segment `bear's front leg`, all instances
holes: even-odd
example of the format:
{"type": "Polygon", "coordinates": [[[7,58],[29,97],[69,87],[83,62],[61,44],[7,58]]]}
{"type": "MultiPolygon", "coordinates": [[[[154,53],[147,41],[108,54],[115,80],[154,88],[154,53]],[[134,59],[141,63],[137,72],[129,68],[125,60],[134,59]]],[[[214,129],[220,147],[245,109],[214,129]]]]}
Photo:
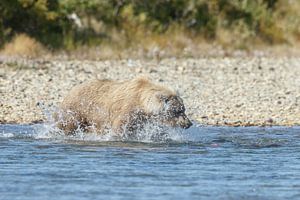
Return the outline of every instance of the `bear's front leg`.
{"type": "Polygon", "coordinates": [[[64,131],[65,134],[68,135],[74,134],[75,130],[76,130],[79,128],[80,124],[79,120],[76,117],[75,113],[71,111],[67,111],[62,110],[58,112],[57,111],[54,115],[54,118],[56,122],[56,126],[63,131],[64,131]]]}
{"type": "Polygon", "coordinates": [[[119,134],[120,135],[132,137],[135,137],[135,135],[139,130],[143,129],[145,123],[147,122],[148,118],[146,114],[142,111],[140,110],[137,110],[130,112],[130,114],[124,115],[119,115],[118,119],[114,121],[113,126],[113,131],[119,134]]]}

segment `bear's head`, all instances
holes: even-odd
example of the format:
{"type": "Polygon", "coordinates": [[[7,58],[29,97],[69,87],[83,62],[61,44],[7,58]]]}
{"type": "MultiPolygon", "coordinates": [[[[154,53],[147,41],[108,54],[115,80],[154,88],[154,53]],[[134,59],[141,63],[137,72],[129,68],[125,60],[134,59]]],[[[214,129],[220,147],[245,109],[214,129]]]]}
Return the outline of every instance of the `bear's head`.
{"type": "Polygon", "coordinates": [[[144,110],[148,116],[155,121],[157,121],[168,126],[175,127],[180,127],[185,129],[189,128],[192,124],[192,123],[189,119],[185,113],[185,107],[183,101],[179,96],[172,92],[163,91],[159,90],[160,91],[153,91],[153,93],[145,98],[144,103],[144,110]]]}
{"type": "Polygon", "coordinates": [[[183,101],[179,96],[175,95],[169,95],[167,96],[163,94],[158,94],[158,98],[163,105],[162,109],[159,113],[159,117],[162,121],[165,124],[169,125],[173,127],[180,127],[186,129],[193,125],[192,123],[189,119],[185,113],[185,107],[183,103],[183,101]]]}
{"type": "Polygon", "coordinates": [[[135,90],[138,91],[140,101],[140,105],[142,105],[143,112],[153,120],[165,125],[175,127],[179,127],[187,129],[193,124],[188,118],[185,113],[185,107],[181,98],[173,91],[161,85],[153,83],[146,78],[138,78],[133,80],[135,90]]]}

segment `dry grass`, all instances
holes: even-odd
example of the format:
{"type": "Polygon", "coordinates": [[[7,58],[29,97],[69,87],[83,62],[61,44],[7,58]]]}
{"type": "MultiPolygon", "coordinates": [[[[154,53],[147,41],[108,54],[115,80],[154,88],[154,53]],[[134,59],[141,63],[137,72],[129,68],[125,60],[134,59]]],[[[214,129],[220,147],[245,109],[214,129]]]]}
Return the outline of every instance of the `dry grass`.
{"type": "Polygon", "coordinates": [[[220,29],[216,40],[211,41],[205,40],[201,35],[194,35],[190,32],[182,30],[172,30],[162,34],[152,33],[146,30],[140,28],[135,30],[136,32],[131,35],[129,40],[125,34],[111,31],[111,39],[104,41],[99,46],[82,46],[70,51],[58,51],[53,54],[54,56],[63,57],[68,59],[93,60],[98,60],[125,59],[129,58],[136,59],[155,59],[159,60],[163,58],[168,58],[172,57],[181,58],[218,57],[222,57],[227,56],[231,57],[240,56],[254,56],[258,55],[271,56],[300,56],[300,44],[296,42],[292,45],[288,44],[283,44],[269,45],[263,44],[259,41],[250,43],[247,39],[248,32],[244,31],[245,37],[237,39],[238,35],[237,30],[235,33],[220,29]]]}
{"type": "Polygon", "coordinates": [[[43,46],[43,45],[34,39],[25,34],[19,34],[15,36],[12,41],[6,44],[2,50],[1,53],[2,54],[10,56],[20,56],[24,57],[33,58],[43,55],[47,53],[47,51],[43,46]]]}
{"type": "MultiPolygon", "coordinates": [[[[198,35],[194,35],[190,32],[175,27],[163,34],[154,33],[140,27],[131,36],[129,40],[125,34],[115,31],[111,31],[111,38],[103,41],[100,45],[94,46],[80,46],[73,50],[59,50],[55,51],[50,54],[40,43],[24,34],[17,35],[11,42],[6,44],[4,48],[1,52],[4,55],[13,56],[21,56],[27,58],[37,58],[41,57],[46,58],[61,59],[92,60],[131,59],[160,59],[173,57],[180,58],[219,57],[230,56],[228,57],[243,56],[254,56],[258,55],[271,56],[300,56],[299,43],[296,42],[292,45],[287,44],[275,45],[258,45],[254,43],[248,43],[246,37],[235,40],[239,35],[233,31],[231,32],[219,29],[218,39],[213,41],[208,41],[198,35]]],[[[244,32],[245,35],[249,33],[244,32]]]]}

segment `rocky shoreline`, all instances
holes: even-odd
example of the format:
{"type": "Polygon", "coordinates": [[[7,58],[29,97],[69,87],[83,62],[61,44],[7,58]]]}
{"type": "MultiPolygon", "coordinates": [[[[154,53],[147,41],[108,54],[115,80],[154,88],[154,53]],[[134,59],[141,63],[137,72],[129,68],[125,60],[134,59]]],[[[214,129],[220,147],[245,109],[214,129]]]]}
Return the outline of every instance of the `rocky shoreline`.
{"type": "Polygon", "coordinates": [[[276,125],[291,126],[300,124],[300,57],[289,58],[285,57],[271,57],[199,58],[174,59],[176,58],[129,60],[131,59],[119,60],[93,61],[83,60],[49,59],[30,60],[26,59],[9,59],[0,57],[0,123],[33,123],[48,120],[47,116],[52,109],[56,107],[66,93],[75,85],[87,80],[95,78],[104,79],[126,79],[141,75],[149,76],[153,80],[158,81],[177,90],[184,101],[187,108],[187,112],[193,120],[205,125],[252,126],[276,125]]]}

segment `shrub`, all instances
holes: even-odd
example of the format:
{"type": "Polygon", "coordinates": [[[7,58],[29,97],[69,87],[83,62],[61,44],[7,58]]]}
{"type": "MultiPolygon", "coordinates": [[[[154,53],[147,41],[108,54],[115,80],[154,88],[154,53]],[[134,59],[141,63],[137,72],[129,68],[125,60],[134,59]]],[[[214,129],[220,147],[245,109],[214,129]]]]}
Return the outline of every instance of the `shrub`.
{"type": "Polygon", "coordinates": [[[5,45],[1,53],[2,53],[6,55],[14,55],[30,57],[36,57],[46,52],[43,46],[38,42],[35,39],[31,38],[25,34],[19,34],[21,35],[16,35],[10,43],[5,44],[5,45]]]}
{"type": "Polygon", "coordinates": [[[223,45],[233,45],[238,47],[255,42],[268,44],[289,43],[300,37],[300,18],[299,14],[300,2],[296,0],[230,0],[149,0],[145,1],[135,0],[112,0],[108,1],[90,0],[0,0],[0,41],[2,45],[13,38],[15,34],[25,33],[50,48],[62,48],[72,49],[82,45],[97,45],[105,42],[120,41],[126,46],[152,35],[170,35],[170,31],[182,31],[194,37],[198,37],[219,42],[223,45]]]}

